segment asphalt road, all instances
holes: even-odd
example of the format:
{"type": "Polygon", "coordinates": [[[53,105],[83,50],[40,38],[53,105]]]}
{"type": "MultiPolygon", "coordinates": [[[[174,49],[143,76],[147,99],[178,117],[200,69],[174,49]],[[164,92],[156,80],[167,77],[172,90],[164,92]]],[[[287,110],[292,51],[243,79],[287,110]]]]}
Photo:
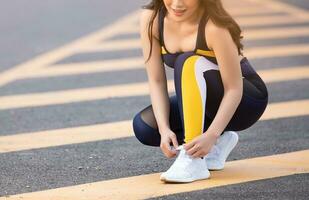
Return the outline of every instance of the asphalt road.
{"type": "MultiPolygon", "coordinates": [[[[28,0],[23,2],[12,0],[1,4],[0,11],[0,176],[0,198],[13,199],[17,194],[40,192],[58,188],[70,188],[75,185],[132,177],[165,171],[172,163],[174,159],[166,159],[159,148],[144,146],[133,137],[130,122],[136,113],[151,103],[146,89],[139,90],[138,84],[147,84],[147,76],[145,70],[138,60],[142,54],[137,42],[137,16],[132,14],[147,0],[132,1],[114,0],[112,4],[108,1],[55,0],[51,1],[28,0]],[[85,140],[78,131],[87,126],[86,133],[100,130],[107,135],[103,140],[99,131],[93,139],[85,140]],[[61,134],[71,134],[76,133],[73,137],[61,137],[61,134]],[[131,64],[119,64],[118,59],[131,64]],[[56,143],[48,142],[54,140],[53,133],[56,137],[56,143]],[[34,140],[42,133],[42,139],[34,140]],[[94,128],[97,124],[105,128],[94,128]],[[136,57],[136,63],[129,60],[136,57]],[[80,142],[72,142],[77,138],[80,142]],[[133,94],[127,94],[128,89],[133,94]]],[[[253,66],[264,75],[269,93],[269,103],[274,110],[277,105],[279,111],[270,110],[270,117],[261,120],[248,129],[239,132],[239,143],[229,156],[227,161],[234,161],[286,153],[309,149],[309,117],[308,113],[309,87],[308,71],[309,63],[309,18],[302,15],[290,22],[269,21],[264,24],[255,20],[249,21],[243,20],[241,26],[251,34],[248,40],[244,40],[245,50],[253,66]],[[256,33],[268,30],[274,32],[283,27],[296,32],[288,35],[268,36],[256,33]],[[282,70],[283,76],[275,70],[282,70]]],[[[306,199],[309,195],[309,177],[308,173],[294,173],[283,176],[220,186],[212,188],[155,195],[156,199],[306,199]]],[[[309,3],[304,0],[282,0],[283,5],[293,5],[278,11],[270,6],[270,13],[254,14],[246,13],[241,17],[286,16],[291,17],[300,11],[309,17],[309,3]]],[[[246,6],[252,6],[255,2],[244,0],[236,3],[246,6]]],[[[173,71],[166,67],[168,80],[173,81],[173,71]]],[[[109,194],[104,188],[95,188],[95,193],[109,194]]],[[[138,188],[134,190],[146,191],[148,185],[138,188]]],[[[227,8],[233,7],[233,1],[229,2],[227,8]]],[[[144,198],[152,197],[146,194],[144,198]]]]}

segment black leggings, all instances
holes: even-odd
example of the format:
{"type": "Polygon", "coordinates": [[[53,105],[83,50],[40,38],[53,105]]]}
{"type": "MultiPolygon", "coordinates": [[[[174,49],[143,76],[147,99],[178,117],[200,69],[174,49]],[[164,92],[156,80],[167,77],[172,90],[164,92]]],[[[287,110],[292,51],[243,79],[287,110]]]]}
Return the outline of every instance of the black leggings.
{"type": "MultiPolygon", "coordinates": [[[[186,135],[187,132],[195,132],[195,135],[203,133],[208,129],[216,114],[224,94],[224,89],[218,66],[214,64],[202,56],[195,55],[191,53],[183,53],[178,56],[174,68],[174,79],[176,95],[169,97],[170,109],[169,121],[171,130],[175,133],[179,144],[182,144],[189,140],[188,137],[195,137],[186,135]]],[[[240,131],[248,128],[254,124],[261,117],[265,110],[268,103],[268,92],[265,84],[250,64],[245,56],[240,62],[243,78],[243,95],[240,103],[230,121],[221,134],[225,131],[240,131]]],[[[134,134],[141,143],[152,146],[160,146],[160,135],[152,108],[150,104],[135,115],[133,121],[133,126],[134,134]]]]}

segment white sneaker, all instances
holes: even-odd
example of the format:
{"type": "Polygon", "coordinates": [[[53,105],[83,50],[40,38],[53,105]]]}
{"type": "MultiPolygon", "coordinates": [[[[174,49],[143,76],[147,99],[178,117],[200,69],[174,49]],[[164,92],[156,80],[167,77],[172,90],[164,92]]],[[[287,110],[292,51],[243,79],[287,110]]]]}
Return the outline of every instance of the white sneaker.
{"type": "Polygon", "coordinates": [[[209,170],[221,170],[224,168],[225,162],[228,156],[233,149],[236,145],[239,139],[238,134],[234,131],[225,131],[217,140],[216,144],[212,147],[211,151],[205,156],[206,163],[209,170]]]}
{"type": "Polygon", "coordinates": [[[205,156],[202,160],[202,158],[193,158],[187,154],[185,149],[184,149],[182,145],[181,145],[176,149],[180,151],[178,155],[178,156],[174,162],[169,169],[165,172],[161,174],[160,179],[161,180],[167,182],[178,182],[183,183],[188,182],[192,182],[197,180],[206,179],[210,177],[210,173],[208,169],[207,170],[207,165],[205,160],[205,156]]]}

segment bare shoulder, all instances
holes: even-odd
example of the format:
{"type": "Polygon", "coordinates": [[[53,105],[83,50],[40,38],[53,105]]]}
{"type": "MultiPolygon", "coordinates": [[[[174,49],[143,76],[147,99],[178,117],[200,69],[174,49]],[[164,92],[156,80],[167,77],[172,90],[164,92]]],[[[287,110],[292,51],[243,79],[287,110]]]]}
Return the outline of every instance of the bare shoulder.
{"type": "Polygon", "coordinates": [[[209,18],[209,19],[205,27],[205,37],[207,38],[206,43],[207,41],[207,46],[212,50],[214,49],[212,48],[214,43],[215,42],[219,40],[223,40],[230,39],[231,37],[229,30],[227,28],[221,27],[217,25],[209,18]]]}
{"type": "MultiPolygon", "coordinates": [[[[153,10],[149,9],[142,9],[140,15],[140,28],[141,34],[143,33],[147,33],[148,31],[148,26],[150,22],[152,16],[154,12],[153,10]]],[[[154,38],[158,40],[159,40],[159,36],[158,21],[158,14],[157,14],[153,21],[153,26],[152,33],[154,38]]]]}

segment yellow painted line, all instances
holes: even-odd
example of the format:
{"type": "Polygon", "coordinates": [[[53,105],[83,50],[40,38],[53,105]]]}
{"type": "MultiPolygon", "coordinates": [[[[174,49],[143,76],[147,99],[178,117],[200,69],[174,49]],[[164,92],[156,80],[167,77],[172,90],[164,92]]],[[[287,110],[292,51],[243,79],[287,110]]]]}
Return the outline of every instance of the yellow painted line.
{"type": "Polygon", "coordinates": [[[203,190],[215,187],[225,186],[233,184],[244,183],[251,181],[263,180],[273,178],[305,173],[309,173],[309,150],[302,150],[293,152],[253,158],[227,162],[224,170],[220,171],[211,171],[211,176],[209,179],[197,181],[187,184],[165,184],[159,180],[160,173],[151,174],[101,181],[83,184],[28,193],[13,195],[7,198],[5,197],[0,198],[0,200],[8,199],[9,200],[19,199],[28,200],[39,200],[43,199],[48,200],[60,199],[71,200],[90,199],[94,200],[111,199],[143,199],[186,192],[190,192],[199,190],[203,190]]]}
{"type": "Polygon", "coordinates": [[[244,55],[248,57],[250,59],[262,58],[277,57],[281,57],[299,55],[309,55],[309,45],[307,44],[303,44],[295,45],[291,44],[291,45],[270,46],[264,47],[257,47],[249,49],[245,49],[244,51],[244,55]]]}
{"type": "Polygon", "coordinates": [[[0,153],[10,152],[17,151],[33,149],[58,146],[70,144],[82,143],[103,140],[107,140],[128,137],[133,135],[132,123],[131,120],[124,121],[108,123],[93,125],[67,128],[34,132],[17,134],[17,135],[0,136],[0,153]]]}
{"type": "Polygon", "coordinates": [[[258,5],[260,5],[259,4],[269,8],[275,11],[284,11],[289,13],[292,15],[301,19],[309,20],[309,12],[306,10],[296,6],[291,5],[291,4],[273,0],[247,0],[258,5]]]}
{"type": "Polygon", "coordinates": [[[265,8],[264,6],[248,6],[244,7],[240,6],[242,7],[227,8],[228,13],[229,13],[234,17],[238,17],[244,15],[250,15],[259,14],[263,14],[267,15],[275,13],[274,12],[274,10],[265,8]]]}
{"type": "Polygon", "coordinates": [[[253,7],[264,8],[265,6],[258,4],[254,2],[252,2],[245,0],[222,0],[223,5],[229,13],[230,11],[230,10],[238,8],[243,8],[244,10],[248,8],[253,7]]]}
{"type": "MultiPolygon", "coordinates": [[[[22,94],[8,96],[4,96],[0,97],[0,110],[7,109],[41,106],[62,104],[69,103],[85,101],[98,100],[115,97],[124,97],[141,95],[145,95],[149,94],[149,89],[148,82],[141,82],[143,83],[122,84],[110,86],[76,89],[40,93],[22,94]]],[[[265,70],[261,71],[261,76],[265,83],[282,81],[289,80],[294,80],[308,78],[309,76],[308,65],[303,67],[295,67],[288,69],[277,69],[265,70]],[[287,74],[288,72],[288,76],[283,76],[287,74]]],[[[175,91],[174,86],[173,80],[168,80],[168,91],[175,91]]],[[[260,74],[259,70],[257,73],[260,74]]]]}
{"type": "Polygon", "coordinates": [[[270,70],[258,70],[257,72],[262,78],[266,83],[277,82],[284,81],[288,81],[300,79],[308,79],[309,77],[309,65],[304,65],[306,66],[293,66],[286,68],[277,68],[270,70]]]}
{"type": "MultiPolygon", "coordinates": [[[[0,110],[5,109],[9,109],[27,107],[33,107],[40,106],[53,105],[76,102],[96,100],[117,97],[125,97],[149,94],[148,82],[141,82],[143,83],[122,84],[110,86],[106,86],[89,88],[77,89],[58,91],[40,93],[26,94],[19,95],[5,96],[0,97],[0,110]]],[[[171,91],[171,84],[169,84],[169,88],[171,91]]],[[[168,81],[171,83],[173,81],[168,81]]]]}
{"type": "Polygon", "coordinates": [[[98,31],[86,36],[79,39],[52,51],[46,53],[38,56],[33,59],[19,65],[13,67],[1,73],[0,74],[0,87],[8,83],[18,79],[22,78],[24,74],[30,71],[34,71],[47,66],[65,58],[75,54],[78,49],[99,43],[104,41],[104,40],[109,38],[120,33],[125,33],[126,29],[130,30],[136,20],[139,16],[140,10],[132,13],[128,15],[121,18],[114,23],[98,31]]]}
{"type": "Polygon", "coordinates": [[[80,52],[85,52],[110,51],[130,50],[132,49],[141,48],[141,42],[139,38],[135,38],[131,39],[122,39],[104,42],[105,43],[101,43],[94,45],[85,47],[78,50],[80,52]]]}
{"type": "MultiPolygon", "coordinates": [[[[86,126],[77,127],[43,131],[17,134],[16,135],[0,136],[0,153],[3,153],[17,151],[33,149],[49,147],[72,144],[104,140],[134,136],[132,125],[132,118],[131,120],[86,126]]],[[[273,103],[268,104],[265,111],[259,120],[268,120],[288,117],[303,116],[309,115],[309,99],[307,100],[302,100],[273,103]]]]}
{"type": "Polygon", "coordinates": [[[123,70],[135,69],[144,68],[144,59],[141,57],[133,57],[129,58],[121,58],[113,60],[97,61],[81,63],[59,64],[55,65],[39,70],[37,70],[33,72],[29,72],[28,74],[24,74],[24,78],[32,78],[51,77],[69,75],[73,75],[86,74],[100,72],[113,72],[123,70]]]}
{"type": "Polygon", "coordinates": [[[309,115],[309,99],[305,99],[307,100],[297,100],[293,101],[285,102],[274,103],[267,106],[265,111],[263,114],[262,119],[265,120],[274,119],[291,117],[304,116],[309,115]],[[289,113],[286,112],[291,112],[289,113]]]}
{"type": "Polygon", "coordinates": [[[290,15],[271,15],[267,16],[249,16],[235,19],[236,21],[241,27],[246,26],[253,26],[264,25],[268,25],[273,24],[271,25],[280,24],[289,24],[296,23],[307,22],[307,19],[297,18],[290,15]]]}
{"type": "Polygon", "coordinates": [[[297,37],[304,36],[309,36],[309,27],[307,26],[299,26],[297,27],[292,27],[294,28],[289,27],[271,28],[256,29],[248,30],[244,30],[244,39],[247,40],[267,39],[273,39],[297,37]]]}

